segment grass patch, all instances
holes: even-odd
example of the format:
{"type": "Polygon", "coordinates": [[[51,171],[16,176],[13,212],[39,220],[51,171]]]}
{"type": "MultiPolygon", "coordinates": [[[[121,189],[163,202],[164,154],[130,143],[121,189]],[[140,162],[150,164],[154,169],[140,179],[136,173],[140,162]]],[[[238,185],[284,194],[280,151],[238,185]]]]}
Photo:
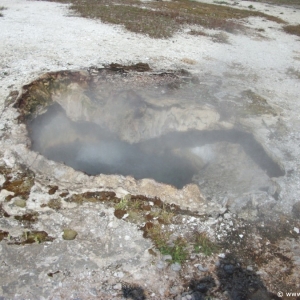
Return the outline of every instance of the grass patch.
{"type": "Polygon", "coordinates": [[[164,255],[171,255],[172,258],[171,263],[177,262],[178,263],[182,263],[187,259],[189,254],[187,248],[187,244],[186,240],[180,237],[177,237],[175,241],[171,243],[169,240],[171,233],[172,232],[169,232],[163,231],[161,225],[155,225],[147,230],[148,236],[152,239],[156,246],[159,251],[164,255]]]}
{"type": "Polygon", "coordinates": [[[193,24],[200,25],[206,28],[223,30],[229,32],[234,32],[244,27],[234,21],[252,16],[260,17],[283,24],[285,22],[279,18],[262,13],[253,11],[236,9],[228,6],[217,5],[197,2],[186,0],[158,1],[145,3],[137,0],[114,0],[110,1],[106,0],[91,0],[87,1],[81,0],[55,0],[58,2],[71,3],[70,8],[83,17],[94,18],[98,18],[107,23],[122,25],[128,30],[137,33],[146,34],[153,38],[169,38],[184,25],[189,25],[193,24]]]}
{"type": "Polygon", "coordinates": [[[285,32],[291,34],[295,35],[300,36],[300,24],[298,25],[292,25],[284,26],[283,28],[285,32]]]}
{"type": "Polygon", "coordinates": [[[212,36],[212,39],[214,42],[221,43],[229,44],[229,37],[226,33],[222,32],[215,34],[212,36]]]}
{"type": "Polygon", "coordinates": [[[207,233],[197,233],[195,234],[194,251],[197,253],[202,253],[206,256],[211,256],[211,255],[219,250],[219,247],[210,240],[206,234],[207,233]]]}
{"type": "Polygon", "coordinates": [[[118,210],[124,210],[128,207],[128,203],[129,203],[128,199],[124,197],[124,198],[121,199],[120,202],[115,205],[115,209],[118,210]]]}
{"type": "Polygon", "coordinates": [[[225,5],[229,5],[231,4],[225,1],[213,1],[213,3],[221,5],[223,4],[225,5]]]}

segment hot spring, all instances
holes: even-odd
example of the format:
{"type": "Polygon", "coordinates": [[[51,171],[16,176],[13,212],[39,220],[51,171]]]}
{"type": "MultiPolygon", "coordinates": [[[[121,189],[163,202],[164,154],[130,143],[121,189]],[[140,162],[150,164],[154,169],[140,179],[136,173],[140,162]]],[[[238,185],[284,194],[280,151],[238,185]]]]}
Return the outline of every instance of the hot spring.
{"type": "Polygon", "coordinates": [[[174,186],[179,189],[188,184],[196,184],[207,197],[229,193],[240,195],[251,192],[272,190],[271,178],[284,175],[284,171],[276,161],[255,138],[249,129],[242,126],[236,121],[249,111],[249,104],[237,107],[218,102],[198,79],[185,71],[156,73],[151,71],[141,72],[138,68],[132,71],[121,66],[115,66],[110,68],[94,69],[87,71],[69,71],[47,74],[31,84],[25,87],[26,91],[16,104],[21,114],[20,120],[26,123],[31,143],[31,149],[54,161],[64,164],[90,175],[98,174],[131,176],[137,179],[150,178],[156,181],[174,186]]]}

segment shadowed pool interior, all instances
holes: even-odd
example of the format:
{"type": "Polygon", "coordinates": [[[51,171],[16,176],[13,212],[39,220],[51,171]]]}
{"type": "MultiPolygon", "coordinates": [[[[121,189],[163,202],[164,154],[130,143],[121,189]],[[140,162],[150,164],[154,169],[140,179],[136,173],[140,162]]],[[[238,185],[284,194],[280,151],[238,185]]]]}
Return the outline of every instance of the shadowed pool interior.
{"type": "MultiPolygon", "coordinates": [[[[75,122],[69,119],[60,105],[56,103],[49,107],[45,113],[38,116],[27,124],[29,135],[32,142],[31,149],[51,160],[63,163],[77,170],[84,172],[89,175],[106,174],[117,174],[126,176],[130,175],[136,179],[151,178],[159,182],[173,185],[179,189],[190,183],[197,183],[196,177],[205,174],[216,159],[219,148],[223,156],[228,154],[223,151],[233,151],[237,144],[245,154],[243,157],[247,157],[247,162],[254,165],[269,177],[276,177],[284,175],[284,171],[267,154],[261,145],[255,140],[251,134],[236,130],[230,130],[200,131],[194,130],[186,132],[171,132],[162,136],[132,144],[119,139],[117,135],[93,123],[87,122],[75,122]],[[217,143],[221,145],[216,148],[217,143]],[[235,145],[233,149],[230,145],[235,145]]],[[[218,169],[212,172],[220,173],[218,169]]],[[[243,166],[243,161],[238,164],[243,166]]]]}

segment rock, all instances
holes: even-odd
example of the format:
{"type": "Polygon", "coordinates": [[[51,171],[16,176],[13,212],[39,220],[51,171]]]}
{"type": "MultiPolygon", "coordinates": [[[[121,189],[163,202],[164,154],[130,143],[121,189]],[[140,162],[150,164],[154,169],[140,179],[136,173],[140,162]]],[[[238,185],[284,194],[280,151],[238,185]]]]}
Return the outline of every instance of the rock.
{"type": "Polygon", "coordinates": [[[18,198],[18,200],[17,198],[14,202],[14,206],[15,205],[22,208],[26,207],[26,201],[23,199],[18,198]]]}
{"type": "Polygon", "coordinates": [[[92,288],[89,290],[89,294],[93,296],[93,297],[97,297],[98,293],[96,288],[92,288]]]}
{"type": "Polygon", "coordinates": [[[172,270],[177,272],[181,270],[181,265],[179,263],[175,262],[174,264],[171,264],[171,268],[172,270]]]}
{"type": "Polygon", "coordinates": [[[235,267],[234,266],[230,264],[226,264],[226,266],[225,264],[223,268],[224,270],[227,274],[233,274],[235,269],[235,267]]]}
{"type": "Polygon", "coordinates": [[[230,220],[231,216],[229,213],[225,213],[224,215],[224,219],[228,220],[229,218],[230,220]]]}
{"type": "Polygon", "coordinates": [[[203,267],[200,263],[197,267],[199,271],[204,272],[208,271],[208,269],[209,268],[203,267]]]}
{"type": "Polygon", "coordinates": [[[253,267],[251,266],[247,266],[246,270],[251,271],[253,271],[253,267]]]}
{"type": "Polygon", "coordinates": [[[76,237],[78,233],[74,230],[70,229],[64,229],[63,234],[63,236],[62,236],[64,240],[74,240],[76,237]]]}
{"type": "Polygon", "coordinates": [[[113,289],[117,290],[121,290],[122,288],[122,284],[121,283],[117,283],[117,284],[113,286],[113,289]]]}
{"type": "Polygon", "coordinates": [[[172,260],[172,256],[170,255],[164,255],[163,257],[163,261],[171,261],[172,260]]]}
{"type": "Polygon", "coordinates": [[[189,299],[194,300],[204,300],[205,299],[201,293],[199,292],[195,292],[191,294],[191,298],[189,299]]]}
{"type": "Polygon", "coordinates": [[[164,262],[160,260],[161,261],[158,261],[157,265],[156,265],[158,269],[163,269],[165,267],[165,263],[164,262]]]}
{"type": "Polygon", "coordinates": [[[115,272],[114,275],[115,277],[122,278],[124,277],[124,273],[120,271],[121,272],[115,272]]]}
{"type": "Polygon", "coordinates": [[[6,181],[6,179],[4,175],[0,174],[0,187],[2,187],[4,182],[6,181]]]}
{"type": "Polygon", "coordinates": [[[180,289],[178,286],[174,286],[169,289],[171,290],[169,290],[172,295],[175,295],[179,293],[180,289]]]}

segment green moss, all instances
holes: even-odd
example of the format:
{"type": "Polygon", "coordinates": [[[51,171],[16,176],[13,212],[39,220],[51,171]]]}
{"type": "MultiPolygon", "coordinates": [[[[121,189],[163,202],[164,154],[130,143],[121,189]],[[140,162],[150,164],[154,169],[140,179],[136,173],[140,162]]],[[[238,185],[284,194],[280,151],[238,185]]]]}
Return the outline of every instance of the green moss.
{"type": "Polygon", "coordinates": [[[62,236],[64,240],[74,240],[76,237],[78,233],[74,230],[70,229],[64,229],[63,234],[63,236],[62,236]]]}
{"type": "Polygon", "coordinates": [[[189,254],[188,249],[187,250],[188,245],[186,240],[178,236],[174,242],[170,242],[170,237],[172,233],[171,231],[166,231],[162,229],[161,225],[153,225],[155,226],[150,226],[147,230],[148,237],[150,237],[162,255],[171,255],[173,259],[169,262],[173,263],[176,262],[181,263],[187,259],[189,254]]]}
{"type": "Polygon", "coordinates": [[[54,240],[54,238],[49,236],[48,235],[45,231],[26,231],[23,233],[21,245],[22,244],[43,243],[43,242],[52,241],[54,240]]]}

